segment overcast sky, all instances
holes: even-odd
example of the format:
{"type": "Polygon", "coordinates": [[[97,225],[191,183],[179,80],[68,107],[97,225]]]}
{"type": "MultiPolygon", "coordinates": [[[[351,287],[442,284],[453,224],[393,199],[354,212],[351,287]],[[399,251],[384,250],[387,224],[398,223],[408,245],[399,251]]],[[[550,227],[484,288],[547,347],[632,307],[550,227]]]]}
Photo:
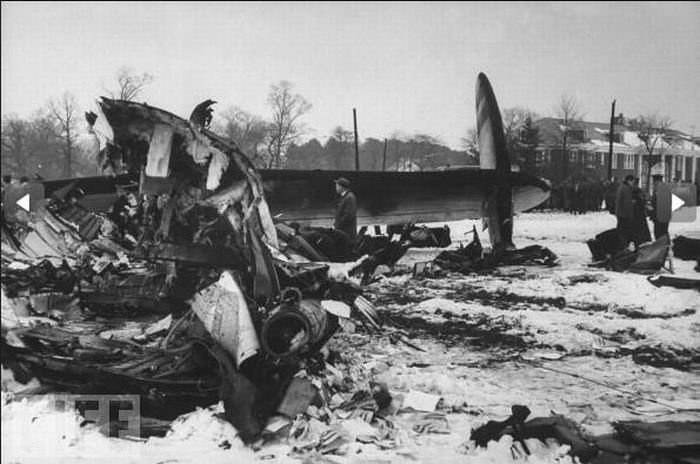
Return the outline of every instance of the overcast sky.
{"type": "Polygon", "coordinates": [[[480,71],[489,76],[501,109],[520,105],[546,116],[564,92],[579,98],[588,121],[609,121],[611,99],[617,98],[617,111],[630,116],[655,112],[672,117],[676,129],[700,134],[700,3],[472,3],[205,3],[87,2],[81,3],[2,2],[2,114],[27,115],[67,90],[75,94],[84,110],[112,83],[117,68],[126,65],[155,75],[155,81],[143,92],[144,101],[186,117],[197,103],[210,97],[217,101],[216,111],[234,105],[264,117],[269,113],[265,100],[271,83],[288,79],[314,106],[305,118],[311,136],[326,137],[337,124],[352,129],[352,107],[357,108],[360,137],[382,138],[395,132],[431,134],[454,146],[475,122],[475,80],[480,71]]]}

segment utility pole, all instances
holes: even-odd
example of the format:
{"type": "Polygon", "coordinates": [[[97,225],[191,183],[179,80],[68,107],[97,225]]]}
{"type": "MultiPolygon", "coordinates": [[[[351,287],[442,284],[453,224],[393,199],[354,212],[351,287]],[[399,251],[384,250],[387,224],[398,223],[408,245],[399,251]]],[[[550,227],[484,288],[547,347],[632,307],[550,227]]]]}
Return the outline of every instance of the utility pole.
{"type": "Polygon", "coordinates": [[[382,167],[382,171],[386,171],[386,165],[387,147],[387,139],[386,137],[384,143],[383,158],[382,167]]]}
{"type": "Polygon", "coordinates": [[[353,108],[354,133],[355,143],[355,165],[356,171],[360,171],[359,159],[358,136],[356,110],[357,109],[353,108]]]}
{"type": "Polygon", "coordinates": [[[609,151],[607,175],[608,180],[612,180],[612,169],[613,147],[614,130],[615,116],[615,108],[616,100],[614,99],[612,103],[611,117],[610,121],[609,140],[609,151]]]}

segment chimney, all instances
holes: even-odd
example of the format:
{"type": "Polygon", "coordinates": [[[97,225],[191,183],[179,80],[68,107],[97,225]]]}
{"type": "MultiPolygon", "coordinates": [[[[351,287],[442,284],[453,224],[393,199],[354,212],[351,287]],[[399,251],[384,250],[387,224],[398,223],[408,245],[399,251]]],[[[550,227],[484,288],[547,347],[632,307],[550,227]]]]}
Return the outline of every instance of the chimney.
{"type": "Polygon", "coordinates": [[[620,125],[624,125],[625,124],[624,117],[623,113],[620,113],[618,116],[616,123],[616,124],[620,125]]]}

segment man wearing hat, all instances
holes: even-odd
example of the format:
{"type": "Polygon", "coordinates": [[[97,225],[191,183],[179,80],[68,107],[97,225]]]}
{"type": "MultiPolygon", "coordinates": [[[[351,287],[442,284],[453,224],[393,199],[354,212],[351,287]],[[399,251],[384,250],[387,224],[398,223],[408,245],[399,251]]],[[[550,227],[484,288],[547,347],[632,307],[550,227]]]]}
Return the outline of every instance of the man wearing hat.
{"type": "Polygon", "coordinates": [[[339,196],[339,200],[336,208],[335,217],[334,228],[344,233],[347,237],[350,248],[354,247],[357,237],[357,205],[355,195],[350,189],[350,181],[343,176],[335,180],[335,186],[336,192],[339,196]]]}

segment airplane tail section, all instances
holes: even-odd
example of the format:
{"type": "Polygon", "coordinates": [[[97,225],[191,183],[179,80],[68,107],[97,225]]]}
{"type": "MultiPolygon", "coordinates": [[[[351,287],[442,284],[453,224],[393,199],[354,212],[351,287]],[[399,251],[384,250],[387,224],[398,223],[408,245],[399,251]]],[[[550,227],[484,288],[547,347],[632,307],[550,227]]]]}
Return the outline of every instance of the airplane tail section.
{"type": "Polygon", "coordinates": [[[513,201],[512,188],[510,180],[511,165],[508,155],[502,119],[494,93],[486,74],[480,73],[477,80],[476,91],[476,105],[480,163],[481,169],[496,170],[496,182],[487,194],[483,209],[483,215],[486,219],[493,250],[515,248],[512,242],[513,226],[513,201]]]}

